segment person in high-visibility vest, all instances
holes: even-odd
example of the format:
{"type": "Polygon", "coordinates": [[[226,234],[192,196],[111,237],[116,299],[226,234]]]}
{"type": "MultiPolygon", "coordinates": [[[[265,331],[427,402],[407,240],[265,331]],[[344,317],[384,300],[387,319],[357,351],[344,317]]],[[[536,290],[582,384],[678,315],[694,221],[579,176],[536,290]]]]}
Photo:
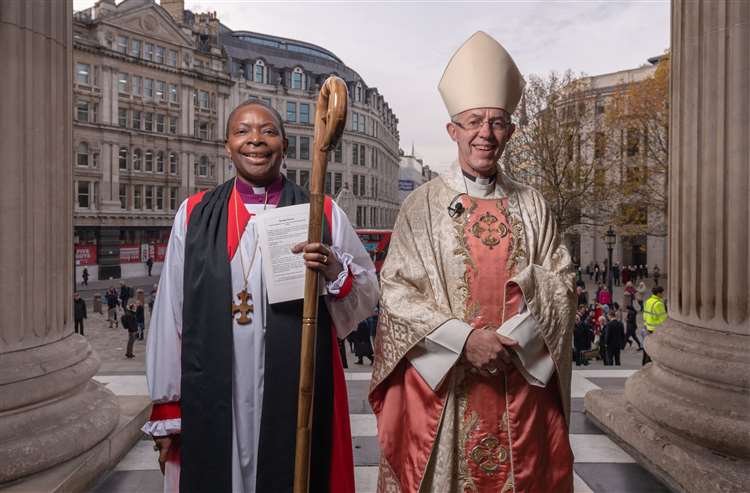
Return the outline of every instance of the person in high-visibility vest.
{"type": "MultiPolygon", "coordinates": [[[[645,302],[643,310],[643,314],[646,331],[646,336],[654,334],[656,330],[667,318],[667,312],[666,305],[663,299],[664,288],[657,286],[652,289],[652,294],[645,302]]],[[[652,361],[644,349],[642,365],[652,361]]]]}

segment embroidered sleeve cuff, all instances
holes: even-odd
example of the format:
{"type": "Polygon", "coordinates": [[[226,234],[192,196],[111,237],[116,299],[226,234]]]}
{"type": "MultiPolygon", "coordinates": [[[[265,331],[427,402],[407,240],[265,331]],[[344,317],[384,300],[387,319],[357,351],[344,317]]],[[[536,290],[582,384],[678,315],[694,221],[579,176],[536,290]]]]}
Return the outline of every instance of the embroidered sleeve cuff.
{"type": "Polygon", "coordinates": [[[177,418],[175,419],[170,419],[146,422],[140,430],[153,437],[160,437],[181,433],[181,418],[177,418]]]}
{"type": "Polygon", "coordinates": [[[337,246],[332,246],[331,250],[334,254],[339,262],[342,266],[342,270],[336,279],[327,283],[326,287],[328,293],[334,295],[338,299],[345,297],[351,289],[353,281],[352,277],[353,277],[350,266],[352,265],[353,257],[350,253],[342,252],[337,246]]]}
{"type": "Polygon", "coordinates": [[[500,334],[515,340],[520,344],[513,353],[514,364],[529,384],[544,388],[555,371],[554,363],[547,349],[537,323],[528,310],[513,317],[504,323],[497,331],[500,334]]]}
{"type": "Polygon", "coordinates": [[[437,328],[411,350],[407,355],[408,360],[431,388],[435,391],[445,378],[448,373],[458,360],[463,351],[464,344],[472,330],[471,326],[462,321],[455,319],[450,319],[437,328]]]}

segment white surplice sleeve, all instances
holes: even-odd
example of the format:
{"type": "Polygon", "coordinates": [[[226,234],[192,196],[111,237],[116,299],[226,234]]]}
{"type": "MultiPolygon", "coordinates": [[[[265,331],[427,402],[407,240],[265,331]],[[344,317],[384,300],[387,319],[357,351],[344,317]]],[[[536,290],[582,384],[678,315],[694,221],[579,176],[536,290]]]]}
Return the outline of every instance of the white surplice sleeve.
{"type": "Polygon", "coordinates": [[[343,338],[353,331],[361,321],[373,315],[378,301],[379,294],[378,283],[374,265],[371,259],[349,221],[345,213],[334,202],[332,209],[332,250],[343,267],[342,271],[334,281],[327,283],[327,291],[330,295],[325,297],[327,307],[337,331],[338,338],[343,338]]]}
{"type": "Polygon", "coordinates": [[[142,431],[153,436],[163,436],[181,432],[181,419],[179,413],[181,370],[181,337],[182,325],[183,281],[187,204],[187,199],[181,205],[175,217],[161,274],[150,322],[146,348],[146,373],[150,397],[154,404],[154,410],[149,421],[142,427],[142,431]],[[164,412],[158,412],[161,405],[164,412]]]}

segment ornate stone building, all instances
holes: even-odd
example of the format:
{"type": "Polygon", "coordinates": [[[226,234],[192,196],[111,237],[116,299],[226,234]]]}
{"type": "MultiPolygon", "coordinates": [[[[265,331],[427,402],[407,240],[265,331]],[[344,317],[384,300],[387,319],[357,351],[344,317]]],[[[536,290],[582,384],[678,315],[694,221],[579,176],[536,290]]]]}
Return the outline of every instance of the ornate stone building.
{"type": "Polygon", "coordinates": [[[76,253],[76,279],[80,279],[82,269],[86,266],[92,278],[107,279],[145,274],[145,260],[151,256],[156,262],[157,272],[164,253],[174,215],[182,200],[194,191],[213,186],[227,178],[229,169],[223,146],[223,123],[232,82],[225,72],[225,59],[215,37],[209,31],[219,23],[213,15],[184,15],[179,22],[153,0],[125,0],[118,5],[112,0],[100,0],[93,8],[75,13],[73,25],[74,53],[74,144],[74,218],[76,253]]]}
{"type": "Polygon", "coordinates": [[[429,166],[424,164],[423,159],[416,156],[413,145],[412,146],[411,153],[407,155],[401,150],[399,176],[399,202],[402,203],[409,194],[423,184],[438,176],[437,172],[431,170],[429,166]]]}

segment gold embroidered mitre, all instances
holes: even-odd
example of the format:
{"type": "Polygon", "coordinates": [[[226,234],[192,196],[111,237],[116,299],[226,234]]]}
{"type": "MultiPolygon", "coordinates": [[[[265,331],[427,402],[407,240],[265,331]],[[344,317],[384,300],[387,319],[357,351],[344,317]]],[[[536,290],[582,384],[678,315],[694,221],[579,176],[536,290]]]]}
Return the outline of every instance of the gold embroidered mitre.
{"type": "Polygon", "coordinates": [[[512,115],[521,97],[525,82],[514,61],[500,43],[482,31],[479,31],[473,35],[457,50],[446,67],[438,87],[440,93],[451,117],[472,108],[502,108],[512,115]]]}

